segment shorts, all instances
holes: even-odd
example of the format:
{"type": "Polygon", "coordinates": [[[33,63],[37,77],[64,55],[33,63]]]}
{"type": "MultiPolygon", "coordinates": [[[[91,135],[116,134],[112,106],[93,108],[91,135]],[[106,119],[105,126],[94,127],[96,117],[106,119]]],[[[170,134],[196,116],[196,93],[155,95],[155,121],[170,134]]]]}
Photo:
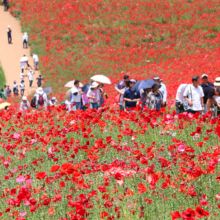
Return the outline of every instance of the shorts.
{"type": "Polygon", "coordinates": [[[37,66],[38,64],[39,63],[34,61],[34,66],[37,66]]]}

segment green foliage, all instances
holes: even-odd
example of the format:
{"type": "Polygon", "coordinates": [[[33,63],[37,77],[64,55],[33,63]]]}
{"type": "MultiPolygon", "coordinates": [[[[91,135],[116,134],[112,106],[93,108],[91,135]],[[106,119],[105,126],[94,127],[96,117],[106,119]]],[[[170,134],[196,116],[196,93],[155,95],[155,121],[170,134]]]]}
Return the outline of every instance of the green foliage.
{"type": "Polygon", "coordinates": [[[157,23],[167,23],[165,19],[162,17],[158,17],[160,18],[156,18],[153,20],[157,23]]]}
{"type": "Polygon", "coordinates": [[[0,65],[0,88],[1,90],[4,86],[6,82],[4,72],[2,67],[0,65]]]}
{"type": "Polygon", "coordinates": [[[217,34],[212,33],[210,34],[206,34],[205,37],[213,39],[211,38],[213,38],[217,36],[217,34]]]}

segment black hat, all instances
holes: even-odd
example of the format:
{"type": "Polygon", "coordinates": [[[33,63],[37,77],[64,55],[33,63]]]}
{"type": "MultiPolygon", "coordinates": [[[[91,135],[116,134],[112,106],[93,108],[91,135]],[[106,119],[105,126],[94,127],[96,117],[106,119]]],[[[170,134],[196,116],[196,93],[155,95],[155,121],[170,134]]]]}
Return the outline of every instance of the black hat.
{"type": "Polygon", "coordinates": [[[156,83],[155,82],[152,86],[152,92],[154,92],[160,88],[162,86],[156,83]]]}

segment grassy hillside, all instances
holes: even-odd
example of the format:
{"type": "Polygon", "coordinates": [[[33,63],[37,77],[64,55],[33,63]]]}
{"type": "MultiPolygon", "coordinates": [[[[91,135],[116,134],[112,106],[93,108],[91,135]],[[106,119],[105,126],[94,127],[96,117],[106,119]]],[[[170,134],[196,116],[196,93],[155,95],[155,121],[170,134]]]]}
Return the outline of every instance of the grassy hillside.
{"type": "Polygon", "coordinates": [[[6,82],[4,72],[1,66],[0,67],[0,88],[1,90],[4,86],[6,82]]]}

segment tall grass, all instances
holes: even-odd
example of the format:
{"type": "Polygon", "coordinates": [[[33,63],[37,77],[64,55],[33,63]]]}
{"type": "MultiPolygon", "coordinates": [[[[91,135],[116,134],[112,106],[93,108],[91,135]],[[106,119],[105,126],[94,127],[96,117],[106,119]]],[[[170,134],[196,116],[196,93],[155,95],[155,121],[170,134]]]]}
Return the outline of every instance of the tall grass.
{"type": "Polygon", "coordinates": [[[0,65],[0,88],[1,90],[4,86],[6,82],[4,72],[2,67],[0,65]]]}

